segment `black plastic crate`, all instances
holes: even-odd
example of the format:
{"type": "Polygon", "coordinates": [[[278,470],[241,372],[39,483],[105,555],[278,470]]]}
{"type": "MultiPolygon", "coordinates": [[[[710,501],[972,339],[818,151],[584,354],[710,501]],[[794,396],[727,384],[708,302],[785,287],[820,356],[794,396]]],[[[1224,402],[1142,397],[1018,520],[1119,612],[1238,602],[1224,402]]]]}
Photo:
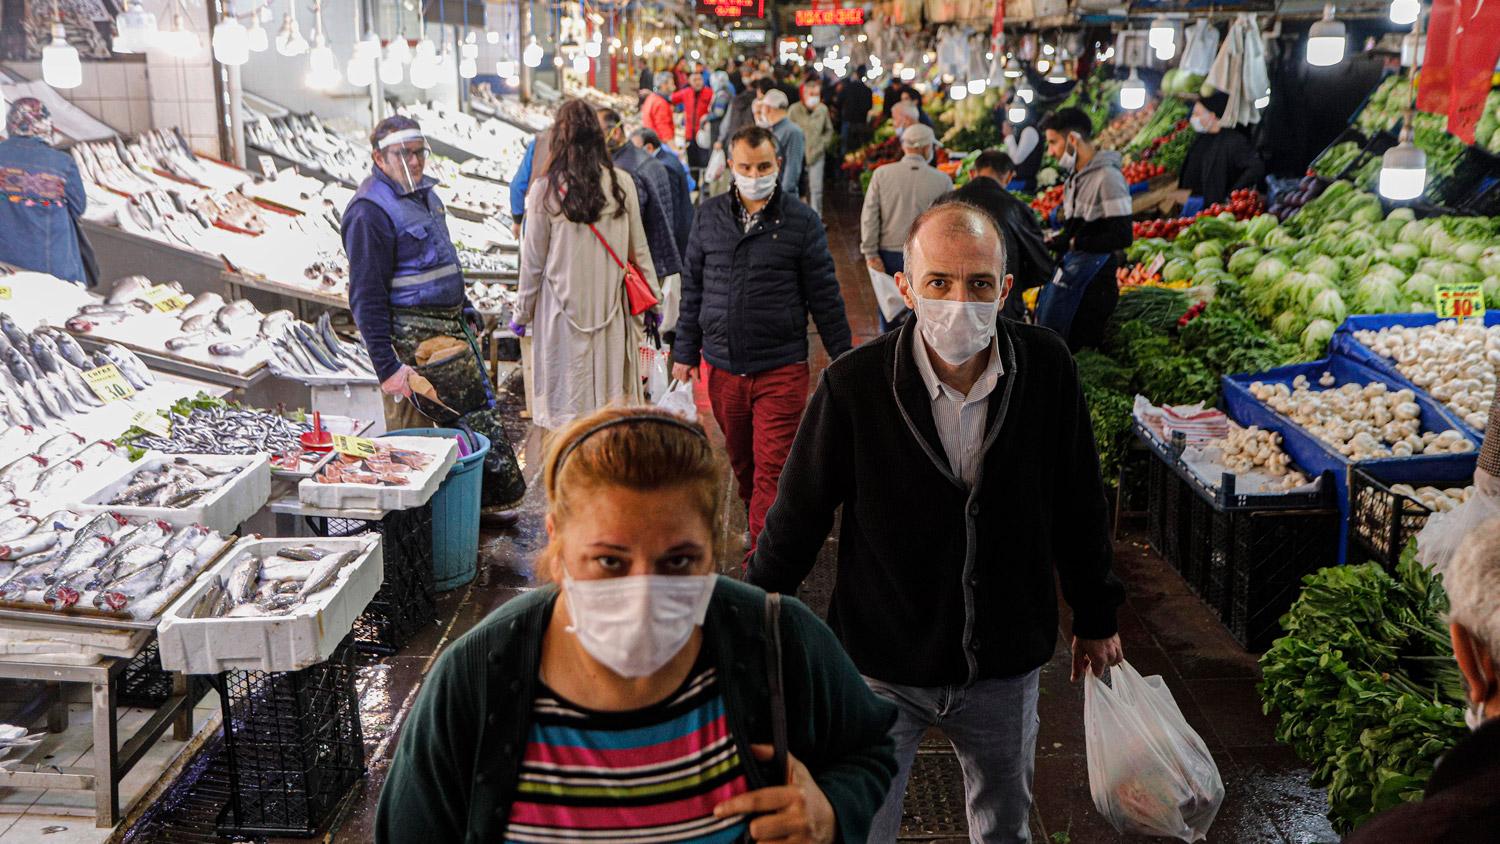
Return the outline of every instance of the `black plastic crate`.
{"type": "Polygon", "coordinates": [[[436,605],[433,585],[432,520],[430,505],[392,512],[380,521],[308,517],[309,524],[319,536],[350,536],[370,530],[378,531],[383,537],[384,579],[381,587],[354,625],[355,647],[362,652],[383,655],[394,654],[422,629],[436,620],[436,605]]]}
{"type": "Polygon", "coordinates": [[[1213,535],[1215,512],[1211,504],[1198,495],[1189,492],[1187,504],[1187,532],[1181,547],[1183,577],[1193,592],[1212,604],[1208,597],[1212,558],[1214,550],[1213,535]]]}
{"type": "MultiPolygon", "coordinates": [[[[130,707],[159,708],[172,696],[174,672],[165,670],[161,664],[158,642],[154,637],[126,666],[118,680],[116,697],[118,705],[130,707]]],[[[208,677],[200,675],[187,676],[187,688],[190,704],[196,704],[212,686],[208,677]]]]}
{"type": "Polygon", "coordinates": [[[1219,514],[1223,522],[1215,529],[1215,549],[1226,554],[1225,563],[1229,575],[1226,624],[1232,636],[1249,651],[1264,651],[1281,634],[1279,620],[1298,596],[1301,580],[1307,573],[1336,562],[1341,518],[1336,508],[1314,510],[1244,511],[1219,514]]]}
{"type": "Polygon", "coordinates": [[[1147,529],[1149,545],[1156,553],[1164,558],[1166,526],[1165,513],[1165,501],[1170,492],[1173,475],[1166,465],[1153,454],[1149,460],[1147,473],[1148,477],[1147,484],[1148,502],[1147,529]]]}
{"type": "MultiPolygon", "coordinates": [[[[1350,505],[1348,521],[1350,551],[1377,562],[1389,570],[1394,568],[1411,539],[1423,528],[1433,511],[1415,499],[1393,491],[1390,485],[1360,468],[1354,467],[1350,477],[1350,505]]],[[[1462,482],[1438,480],[1430,483],[1420,482],[1409,483],[1413,487],[1433,486],[1441,489],[1462,486],[1462,482]]]]}
{"type": "Polygon", "coordinates": [[[364,745],[356,690],[352,638],[346,638],[327,661],[295,672],[223,672],[217,676],[224,719],[224,743],[229,779],[229,799],[218,817],[217,830],[220,835],[266,835],[308,837],[319,835],[353,785],[365,772],[364,745]]]}

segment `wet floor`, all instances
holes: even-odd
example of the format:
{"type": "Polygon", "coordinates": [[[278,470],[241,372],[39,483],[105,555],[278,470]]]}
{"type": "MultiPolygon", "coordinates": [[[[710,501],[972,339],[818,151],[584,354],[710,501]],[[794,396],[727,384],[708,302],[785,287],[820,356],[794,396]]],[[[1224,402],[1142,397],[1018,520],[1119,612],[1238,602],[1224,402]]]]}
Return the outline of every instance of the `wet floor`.
{"type": "MultiPolygon", "coordinates": [[[[1126,656],[1142,674],[1161,674],[1185,715],[1212,751],[1226,785],[1226,798],[1207,841],[1239,844],[1337,842],[1323,815],[1326,807],[1322,791],[1307,786],[1308,769],[1273,739],[1273,720],[1262,714],[1254,687],[1259,675],[1253,655],[1245,654],[1175,572],[1146,548],[1142,534],[1126,531],[1116,547],[1116,569],[1128,587],[1128,599],[1119,619],[1126,656]]],[[[328,836],[333,842],[372,842],[374,810],[401,724],[435,655],[488,614],[531,584],[530,562],[545,542],[542,526],[543,503],[535,480],[540,438],[518,418],[512,435],[532,482],[517,530],[482,534],[478,576],[473,583],[438,596],[438,620],[395,656],[361,661],[358,684],[368,771],[339,812],[328,836]]],[[[1090,798],[1084,740],[1082,687],[1068,682],[1068,655],[1062,647],[1042,672],[1032,840],[1053,844],[1160,840],[1119,836],[1101,818],[1090,798]]],[[[966,841],[961,778],[952,752],[936,733],[922,749],[908,792],[903,841],[966,841]]],[[[870,338],[876,330],[874,301],[858,249],[858,197],[831,190],[826,214],[830,241],[856,342],[870,338]]],[[[215,840],[203,821],[213,799],[222,799],[222,774],[212,769],[212,742],[188,772],[199,783],[184,782],[174,791],[172,812],[156,812],[127,837],[134,842],[215,840]]],[[[836,540],[829,539],[802,596],[821,612],[832,584],[836,540]]],[[[745,530],[743,509],[731,506],[727,528],[734,536],[745,530]]],[[[828,362],[814,340],[814,370],[828,362]]],[[[505,401],[518,405],[519,385],[513,385],[505,401]]],[[[700,401],[702,417],[713,425],[705,402],[700,401]]],[[[726,574],[737,574],[737,561],[726,566],[726,574]]]]}

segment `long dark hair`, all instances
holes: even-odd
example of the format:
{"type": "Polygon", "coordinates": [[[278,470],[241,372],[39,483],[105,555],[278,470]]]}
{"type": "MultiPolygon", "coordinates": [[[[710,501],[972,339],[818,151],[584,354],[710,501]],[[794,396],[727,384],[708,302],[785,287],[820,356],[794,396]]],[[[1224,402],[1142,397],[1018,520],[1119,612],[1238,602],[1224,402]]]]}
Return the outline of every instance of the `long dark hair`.
{"type": "Polygon", "coordinates": [[[547,165],[547,180],[560,205],[563,216],[573,223],[590,224],[598,221],[607,203],[600,174],[601,168],[607,170],[611,184],[611,193],[617,206],[615,217],[625,212],[626,195],[619,183],[606,147],[602,128],[593,108],[581,100],[573,99],[562,105],[550,130],[550,155],[547,165]]]}

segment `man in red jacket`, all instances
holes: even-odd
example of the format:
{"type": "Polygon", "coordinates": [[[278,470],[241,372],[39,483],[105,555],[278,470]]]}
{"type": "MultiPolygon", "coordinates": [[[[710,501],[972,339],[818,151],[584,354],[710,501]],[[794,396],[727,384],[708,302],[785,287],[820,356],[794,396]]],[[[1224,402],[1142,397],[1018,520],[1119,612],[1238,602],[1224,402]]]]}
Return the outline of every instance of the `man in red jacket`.
{"type": "Polygon", "coordinates": [[[676,90],[671,72],[662,71],[656,74],[654,78],[655,90],[644,92],[641,104],[641,118],[644,126],[656,132],[663,142],[675,148],[676,133],[672,115],[672,106],[667,98],[676,90]]]}
{"type": "MultiPolygon", "coordinates": [[[[694,141],[701,120],[709,111],[713,96],[712,90],[706,86],[702,74],[694,73],[688,76],[688,86],[678,90],[670,96],[671,105],[682,108],[684,115],[685,143],[690,152],[696,147],[694,141]]],[[[661,136],[663,141],[670,144],[671,140],[670,136],[661,136]]],[[[704,163],[707,157],[705,149],[704,163]]]]}

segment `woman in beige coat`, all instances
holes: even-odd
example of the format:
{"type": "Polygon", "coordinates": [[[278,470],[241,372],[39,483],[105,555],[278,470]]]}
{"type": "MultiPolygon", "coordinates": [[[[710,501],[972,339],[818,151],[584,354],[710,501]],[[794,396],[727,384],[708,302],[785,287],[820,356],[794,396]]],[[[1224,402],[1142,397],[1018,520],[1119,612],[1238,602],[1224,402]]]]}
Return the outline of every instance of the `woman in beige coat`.
{"type": "Polygon", "coordinates": [[[533,422],[544,430],[557,430],[576,418],[612,402],[640,403],[643,398],[638,349],[645,333],[642,318],[631,315],[624,288],[624,271],[609,254],[611,249],[621,262],[635,261],[658,298],[660,292],[648,249],[635,185],[629,173],[612,167],[594,109],[575,99],[563,105],[554,123],[545,177],[533,181],[527,195],[518,301],[514,320],[520,330],[532,335],[533,422]]]}

